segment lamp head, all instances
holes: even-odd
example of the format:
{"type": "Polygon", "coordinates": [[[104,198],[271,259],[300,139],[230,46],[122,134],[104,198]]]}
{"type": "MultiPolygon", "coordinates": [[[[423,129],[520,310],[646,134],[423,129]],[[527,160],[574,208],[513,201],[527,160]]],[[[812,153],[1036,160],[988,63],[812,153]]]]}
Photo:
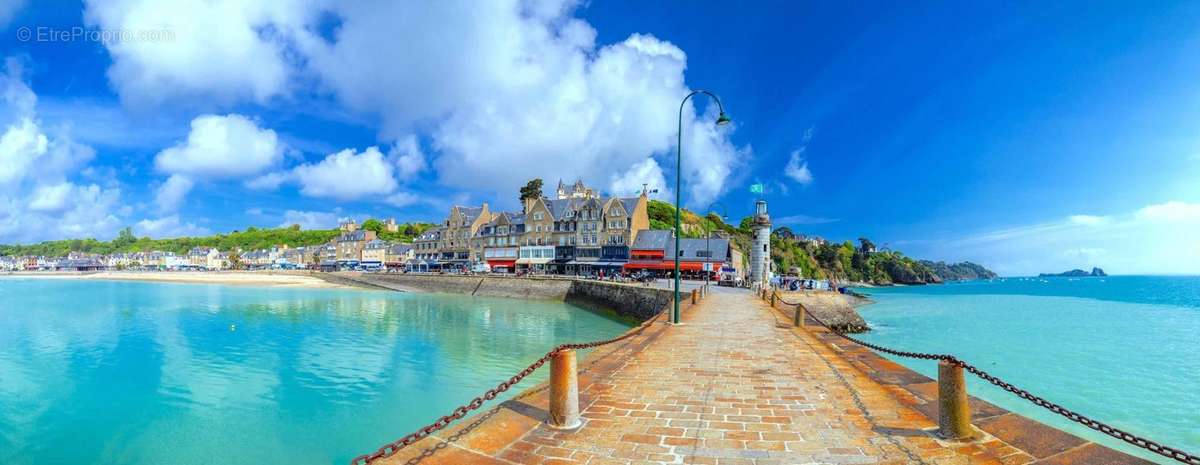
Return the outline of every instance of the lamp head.
{"type": "Polygon", "coordinates": [[[725,125],[731,122],[731,119],[723,112],[721,112],[716,122],[716,125],[720,126],[725,125]]]}

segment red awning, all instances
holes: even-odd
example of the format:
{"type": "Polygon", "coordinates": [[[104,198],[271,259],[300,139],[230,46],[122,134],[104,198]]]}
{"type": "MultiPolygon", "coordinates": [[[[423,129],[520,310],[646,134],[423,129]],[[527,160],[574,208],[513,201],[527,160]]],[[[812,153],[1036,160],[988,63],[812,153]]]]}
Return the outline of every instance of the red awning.
{"type": "MultiPolygon", "coordinates": [[[[629,270],[645,269],[660,270],[674,270],[674,261],[642,261],[640,262],[629,262],[624,265],[624,269],[629,270]]],[[[703,271],[703,263],[695,261],[680,261],[680,267],[681,271],[703,271]]]]}
{"type": "Polygon", "coordinates": [[[517,260],[513,259],[511,260],[487,260],[488,265],[492,267],[514,267],[517,260]]]}

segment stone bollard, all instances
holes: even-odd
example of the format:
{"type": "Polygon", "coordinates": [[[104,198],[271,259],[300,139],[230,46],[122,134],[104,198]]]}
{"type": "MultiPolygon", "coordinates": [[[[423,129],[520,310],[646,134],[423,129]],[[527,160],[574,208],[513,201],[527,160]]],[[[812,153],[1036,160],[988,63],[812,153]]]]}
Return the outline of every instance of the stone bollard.
{"type": "Polygon", "coordinates": [[[797,303],[795,310],[793,322],[793,326],[803,328],[805,325],[805,310],[803,306],[797,303]]]}
{"type": "Polygon", "coordinates": [[[557,429],[572,430],[581,426],[578,387],[576,350],[562,350],[554,355],[551,361],[549,412],[548,426],[557,429]]]}
{"type": "Polygon", "coordinates": [[[976,435],[970,421],[970,415],[963,368],[958,365],[942,359],[938,365],[938,382],[939,434],[943,437],[949,439],[969,439],[976,435]]]}
{"type": "Polygon", "coordinates": [[[773,308],[777,307],[776,306],[776,295],[773,291],[770,296],[770,306],[773,308]]]}
{"type": "Polygon", "coordinates": [[[693,289],[691,295],[691,301],[692,305],[694,305],[698,303],[698,296],[699,292],[697,289],[693,289]]]}

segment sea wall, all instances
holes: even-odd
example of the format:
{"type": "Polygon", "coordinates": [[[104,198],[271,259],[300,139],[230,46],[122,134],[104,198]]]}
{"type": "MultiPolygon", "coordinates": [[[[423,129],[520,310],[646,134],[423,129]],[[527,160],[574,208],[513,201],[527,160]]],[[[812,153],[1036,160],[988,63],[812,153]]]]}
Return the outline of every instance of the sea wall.
{"type": "Polygon", "coordinates": [[[516,277],[489,275],[466,276],[462,275],[415,274],[385,274],[350,272],[314,273],[313,275],[334,283],[415,292],[435,292],[508,298],[559,300],[614,313],[619,316],[642,322],[655,315],[671,302],[672,293],[668,290],[654,288],[641,285],[566,278],[538,277],[516,277]]]}
{"type": "MultiPolygon", "coordinates": [[[[859,297],[848,297],[839,293],[816,291],[804,291],[800,292],[780,292],[783,301],[802,304],[812,315],[829,325],[840,330],[854,333],[863,332],[869,329],[864,319],[857,313],[851,300],[859,301],[859,297]]],[[[779,308],[786,308],[790,311],[794,311],[794,307],[781,302],[779,308]]]]}
{"type": "Polygon", "coordinates": [[[665,307],[672,302],[673,292],[669,290],[649,287],[644,285],[615,283],[587,280],[572,280],[571,285],[564,299],[568,302],[589,306],[596,306],[614,311],[619,315],[641,321],[647,320],[658,314],[665,307]]]}

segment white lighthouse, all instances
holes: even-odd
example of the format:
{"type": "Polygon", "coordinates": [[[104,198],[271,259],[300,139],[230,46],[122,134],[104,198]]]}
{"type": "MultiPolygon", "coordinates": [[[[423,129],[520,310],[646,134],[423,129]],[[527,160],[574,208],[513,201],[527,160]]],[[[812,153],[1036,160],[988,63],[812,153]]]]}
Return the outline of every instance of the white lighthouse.
{"type": "Polygon", "coordinates": [[[750,266],[750,284],[769,285],[771,262],[770,245],[771,224],[765,200],[758,200],[752,226],[754,235],[750,266]]]}

